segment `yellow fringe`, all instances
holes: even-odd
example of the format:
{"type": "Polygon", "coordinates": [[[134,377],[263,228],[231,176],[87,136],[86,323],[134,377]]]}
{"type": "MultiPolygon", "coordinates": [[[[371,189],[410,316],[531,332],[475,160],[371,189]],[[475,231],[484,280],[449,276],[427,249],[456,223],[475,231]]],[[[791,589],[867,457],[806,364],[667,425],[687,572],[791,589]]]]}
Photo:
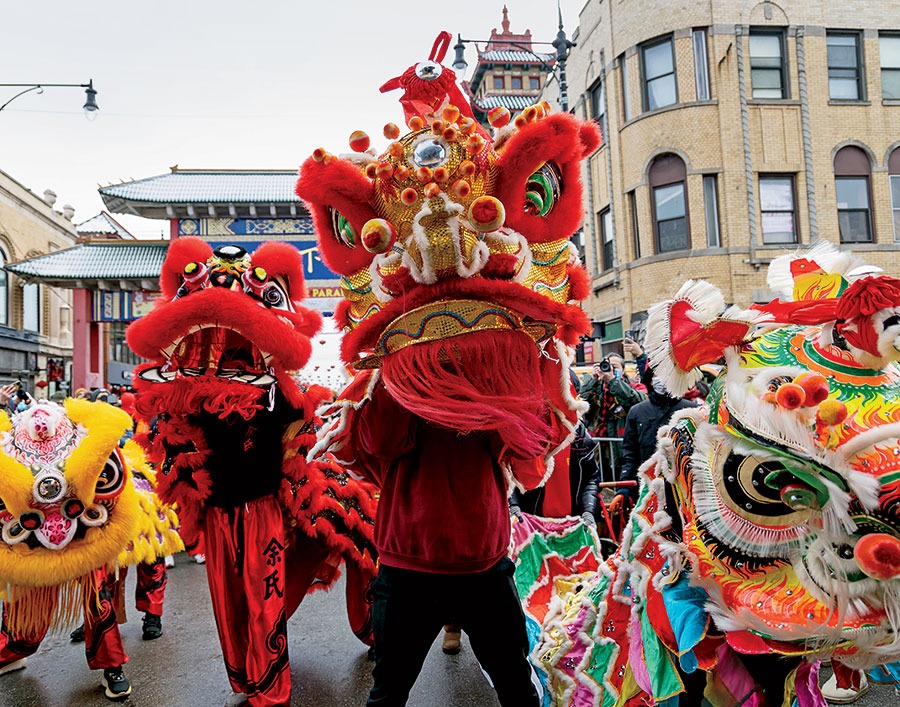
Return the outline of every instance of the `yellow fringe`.
{"type": "Polygon", "coordinates": [[[89,602],[97,602],[99,598],[99,589],[94,571],[59,585],[35,587],[12,586],[8,589],[6,627],[12,636],[29,636],[41,631],[49,624],[48,632],[61,632],[69,630],[82,623],[89,602]]]}

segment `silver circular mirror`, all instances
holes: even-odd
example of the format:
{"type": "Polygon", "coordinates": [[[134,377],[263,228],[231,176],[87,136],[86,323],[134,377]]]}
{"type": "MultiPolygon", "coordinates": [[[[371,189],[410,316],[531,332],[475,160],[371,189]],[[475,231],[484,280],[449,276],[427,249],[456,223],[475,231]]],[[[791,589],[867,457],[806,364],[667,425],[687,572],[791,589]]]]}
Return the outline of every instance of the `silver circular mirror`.
{"type": "Polygon", "coordinates": [[[448,149],[444,143],[436,139],[425,139],[417,143],[413,149],[412,159],[416,167],[427,167],[433,169],[445,163],[448,157],[448,149]]]}
{"type": "Polygon", "coordinates": [[[441,65],[433,61],[428,60],[418,63],[415,68],[416,75],[421,79],[428,81],[435,80],[441,75],[442,71],[441,65]]]}

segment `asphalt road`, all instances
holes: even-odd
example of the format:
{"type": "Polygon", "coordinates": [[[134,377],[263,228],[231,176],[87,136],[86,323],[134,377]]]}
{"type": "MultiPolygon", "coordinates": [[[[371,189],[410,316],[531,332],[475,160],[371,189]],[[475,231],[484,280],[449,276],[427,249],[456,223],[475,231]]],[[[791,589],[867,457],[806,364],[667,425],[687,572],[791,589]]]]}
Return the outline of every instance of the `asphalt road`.
{"type": "MultiPolygon", "coordinates": [[[[141,640],[141,613],[128,606],[128,623],[120,627],[130,661],[124,668],[134,690],[126,704],[135,707],[220,707],[231,693],[222,662],[207,588],[205,568],[179,554],[176,567],[170,571],[163,622],[164,636],[148,643],[141,640]]],[[[366,648],[349,630],[344,603],[344,589],[342,580],[329,592],[317,592],[306,598],[288,625],[293,687],[292,707],[363,707],[371,684],[371,664],[366,658],[366,648]]],[[[24,670],[0,676],[0,707],[96,707],[113,704],[105,699],[99,686],[100,671],[90,671],[85,661],[83,644],[73,646],[66,636],[49,636],[24,670]]],[[[410,698],[409,707],[498,707],[499,703],[464,639],[463,649],[457,657],[442,654],[439,639],[434,645],[410,698]]],[[[133,597],[133,573],[128,574],[127,596],[133,597]]]]}
{"type": "MultiPolygon", "coordinates": [[[[125,646],[131,658],[125,669],[133,687],[133,694],[126,704],[135,707],[220,707],[230,692],[218,648],[204,569],[182,554],[170,574],[164,618],[164,636],[148,643],[141,640],[140,614],[129,606],[129,622],[121,627],[125,646]]],[[[366,649],[350,632],[345,615],[343,583],[339,582],[331,592],[318,592],[307,598],[289,624],[289,640],[293,685],[292,707],[363,707],[371,682],[371,663],[366,660],[366,649]]],[[[93,707],[112,704],[105,699],[99,686],[99,673],[88,670],[82,645],[71,645],[67,636],[49,636],[24,670],[0,677],[0,707],[93,707]]],[[[463,650],[456,656],[444,656],[437,640],[409,700],[409,707],[497,707],[499,703],[480,670],[464,638],[463,650]]],[[[868,694],[853,704],[859,707],[881,707],[900,704],[891,687],[872,687],[868,694]]],[[[133,596],[133,573],[128,574],[128,596],[133,596]]]]}

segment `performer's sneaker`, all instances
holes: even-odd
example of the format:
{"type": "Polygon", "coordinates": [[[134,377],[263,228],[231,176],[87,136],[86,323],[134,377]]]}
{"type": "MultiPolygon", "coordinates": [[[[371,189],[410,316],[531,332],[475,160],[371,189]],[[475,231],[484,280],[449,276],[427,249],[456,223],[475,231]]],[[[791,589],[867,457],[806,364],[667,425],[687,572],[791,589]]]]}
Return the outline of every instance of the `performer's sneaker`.
{"type": "Polygon", "coordinates": [[[144,615],[142,623],[142,637],[145,641],[157,639],[163,635],[161,617],[148,612],[144,615]]]}
{"type": "Polygon", "coordinates": [[[109,700],[116,701],[120,701],[124,700],[131,694],[132,690],[130,683],[123,671],[121,666],[117,667],[104,669],[101,679],[101,683],[105,690],[105,695],[109,700]]]}
{"type": "Polygon", "coordinates": [[[449,655],[454,655],[459,653],[461,648],[461,632],[458,630],[445,630],[442,642],[442,652],[449,655]]]}
{"type": "Polygon", "coordinates": [[[72,631],[70,635],[70,641],[73,643],[80,643],[85,641],[84,625],[82,624],[72,631]]]}
{"type": "Polygon", "coordinates": [[[224,707],[241,707],[248,704],[248,696],[244,693],[238,693],[236,692],[231,695],[225,700],[224,707]]]}
{"type": "Polygon", "coordinates": [[[193,555],[193,560],[198,564],[205,564],[206,562],[206,558],[205,554],[200,553],[196,553],[198,554],[193,555]]]}
{"type": "Polygon", "coordinates": [[[834,674],[822,685],[821,690],[823,696],[829,703],[838,704],[851,704],[868,692],[869,688],[868,681],[864,672],[861,677],[861,681],[859,689],[849,688],[842,688],[837,686],[837,678],[834,674]]]}
{"type": "Polygon", "coordinates": [[[22,658],[17,660],[0,667],[0,675],[2,675],[16,671],[22,669],[26,667],[26,658],[22,658]]]}

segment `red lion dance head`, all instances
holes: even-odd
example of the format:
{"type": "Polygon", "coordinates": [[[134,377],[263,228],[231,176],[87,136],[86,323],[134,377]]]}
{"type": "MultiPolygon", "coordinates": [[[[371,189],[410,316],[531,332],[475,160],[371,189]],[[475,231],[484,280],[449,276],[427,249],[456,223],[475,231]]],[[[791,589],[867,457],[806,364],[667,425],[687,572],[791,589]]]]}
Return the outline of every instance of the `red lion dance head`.
{"type": "MultiPolygon", "coordinates": [[[[350,137],[351,154],[336,156],[318,148],[302,167],[296,191],[312,212],[323,259],[341,278],[344,298],[335,316],[346,332],[342,350],[345,361],[359,370],[378,369],[390,394],[406,408],[429,421],[462,432],[497,429],[507,447],[520,455],[549,458],[568,439],[580,405],[570,393],[567,350],[589,326],[578,302],[588,295],[588,277],[568,240],[583,218],[580,161],[601,144],[597,127],[566,114],[551,115],[548,103],[530,106],[510,124],[508,110],[492,111],[493,138],[474,121],[448,70],[432,52],[432,59],[416,64],[382,89],[402,88],[408,132],[389,122],[382,131],[389,144],[380,156],[369,148],[369,137],[358,131],[350,137]]],[[[342,398],[347,411],[364,398],[376,375],[361,375],[342,398]]]]}

